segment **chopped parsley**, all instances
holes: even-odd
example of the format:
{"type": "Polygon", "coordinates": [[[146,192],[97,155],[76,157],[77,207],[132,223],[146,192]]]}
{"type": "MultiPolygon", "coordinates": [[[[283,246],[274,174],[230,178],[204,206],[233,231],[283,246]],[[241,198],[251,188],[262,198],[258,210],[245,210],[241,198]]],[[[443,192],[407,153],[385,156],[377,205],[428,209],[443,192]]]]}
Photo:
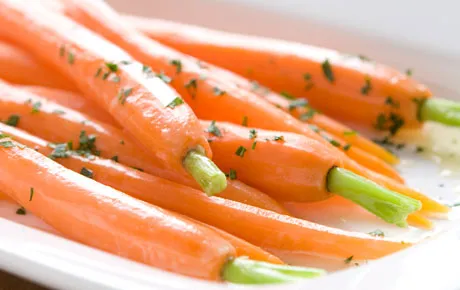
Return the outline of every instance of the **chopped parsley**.
{"type": "Polygon", "coordinates": [[[385,104],[390,106],[394,108],[399,108],[400,106],[400,105],[399,101],[395,100],[390,96],[388,96],[385,100],[385,104]]]}
{"type": "Polygon", "coordinates": [[[257,131],[255,129],[251,129],[250,131],[249,129],[249,138],[252,139],[256,138],[257,136],[257,131]]]}
{"type": "Polygon", "coordinates": [[[425,151],[425,148],[421,146],[416,146],[416,151],[414,152],[419,153],[421,153],[425,151]]]}
{"type": "Polygon", "coordinates": [[[34,188],[32,187],[30,188],[29,201],[32,201],[34,194],[34,188]]]}
{"type": "Polygon", "coordinates": [[[316,113],[316,110],[315,110],[311,108],[309,108],[308,112],[306,112],[300,115],[299,118],[302,121],[307,121],[311,119],[316,113]]]}
{"type": "Polygon", "coordinates": [[[119,159],[117,155],[113,156],[110,158],[110,159],[118,163],[119,161],[119,159]]]}
{"type": "Polygon", "coordinates": [[[118,70],[118,65],[114,63],[110,62],[106,62],[108,63],[105,63],[105,65],[109,70],[111,72],[117,72],[118,70]]]}
{"type": "Polygon", "coordinates": [[[353,146],[350,144],[345,144],[347,145],[343,146],[343,150],[346,151],[351,150],[349,149],[353,146]]]}
{"type": "Polygon", "coordinates": [[[336,80],[335,79],[332,69],[332,67],[328,59],[326,59],[321,65],[323,72],[324,75],[329,82],[332,83],[336,80]]]}
{"type": "Polygon", "coordinates": [[[289,100],[296,100],[296,98],[292,95],[289,93],[285,91],[281,92],[280,91],[280,95],[289,100]]]}
{"type": "Polygon", "coordinates": [[[363,61],[367,61],[367,62],[371,61],[371,59],[364,55],[360,54],[356,56],[358,57],[358,58],[363,61]]]}
{"type": "Polygon", "coordinates": [[[16,212],[17,215],[26,215],[26,209],[23,207],[21,207],[17,209],[16,212]]]}
{"type": "Polygon", "coordinates": [[[62,58],[63,57],[65,56],[65,46],[63,45],[61,45],[59,50],[59,54],[62,58]]]}
{"type": "Polygon", "coordinates": [[[353,130],[349,131],[344,131],[343,134],[345,136],[353,136],[357,135],[357,131],[353,130]]]}
{"type": "Polygon", "coordinates": [[[195,98],[196,94],[197,86],[197,79],[193,78],[189,80],[184,86],[192,97],[193,98],[195,98]]]}
{"type": "Polygon", "coordinates": [[[110,74],[109,72],[105,72],[102,76],[102,80],[106,80],[110,74]]]}
{"type": "Polygon", "coordinates": [[[309,128],[313,131],[317,133],[321,132],[321,130],[318,126],[311,124],[309,124],[309,128]]]}
{"type": "Polygon", "coordinates": [[[72,149],[68,147],[72,146],[72,143],[61,143],[57,144],[49,143],[48,146],[49,147],[53,149],[53,150],[49,156],[47,156],[53,160],[54,160],[58,158],[67,158],[71,155],[71,151],[72,149]]]}
{"type": "Polygon", "coordinates": [[[308,106],[308,102],[304,99],[297,99],[290,102],[288,108],[290,112],[296,108],[301,107],[306,107],[308,106]]]}
{"type": "Polygon", "coordinates": [[[181,73],[182,69],[182,64],[180,60],[175,59],[170,61],[170,64],[176,67],[176,74],[177,74],[181,73]]]}
{"type": "Polygon", "coordinates": [[[11,148],[15,146],[13,142],[9,140],[1,140],[0,142],[0,146],[6,148],[11,148]]]}
{"type": "Polygon", "coordinates": [[[216,125],[216,121],[214,120],[212,120],[206,131],[207,132],[215,136],[220,137],[222,136],[222,134],[220,130],[216,125]]]}
{"type": "Polygon", "coordinates": [[[242,125],[243,126],[247,127],[248,125],[248,117],[247,116],[243,116],[242,125]]]}
{"type": "Polygon", "coordinates": [[[369,235],[377,237],[385,237],[385,235],[383,231],[379,229],[377,229],[373,231],[368,233],[369,235]]]}
{"type": "Polygon", "coordinates": [[[426,100],[426,98],[413,98],[412,100],[417,106],[417,118],[420,122],[423,121],[421,116],[422,108],[426,100]]]}
{"type": "Polygon", "coordinates": [[[412,69],[407,69],[406,71],[406,75],[409,77],[410,77],[414,74],[413,73],[412,69]]]}
{"type": "Polygon", "coordinates": [[[239,146],[235,153],[238,156],[243,157],[245,153],[248,150],[245,147],[241,146],[239,146]]]}
{"type": "Polygon", "coordinates": [[[221,88],[215,87],[214,86],[213,91],[214,95],[218,96],[222,96],[223,95],[227,93],[225,91],[220,89],[221,88]]]}
{"type": "Polygon", "coordinates": [[[303,78],[306,82],[305,90],[309,90],[313,87],[312,76],[310,73],[305,73],[303,76],[303,78]]]}
{"type": "Polygon", "coordinates": [[[251,149],[254,150],[255,150],[257,143],[257,141],[254,141],[252,144],[251,149]]]}
{"type": "Polygon", "coordinates": [[[284,141],[284,136],[274,136],[273,139],[273,141],[284,141]]]}
{"type": "Polygon", "coordinates": [[[93,175],[93,171],[85,167],[82,167],[81,172],[80,170],[80,174],[81,174],[89,178],[93,179],[94,173],[93,175]]]}
{"type": "Polygon", "coordinates": [[[67,62],[70,64],[74,64],[75,58],[75,57],[74,53],[73,53],[69,51],[67,57],[67,62]]]}
{"type": "Polygon", "coordinates": [[[152,74],[153,73],[151,67],[147,66],[148,65],[143,65],[142,70],[142,72],[148,75],[152,74]]]}
{"type": "Polygon", "coordinates": [[[101,154],[100,153],[97,149],[95,144],[96,140],[96,136],[92,134],[93,135],[87,135],[85,130],[84,132],[84,130],[80,132],[79,141],[79,147],[77,148],[77,152],[79,155],[83,155],[87,156],[94,155],[98,156],[101,154]]]}
{"type": "Polygon", "coordinates": [[[141,168],[136,167],[132,166],[130,167],[132,168],[139,171],[143,172],[145,171],[141,168]]]}
{"type": "Polygon", "coordinates": [[[94,76],[96,78],[102,73],[102,69],[103,68],[99,67],[96,72],[94,76]]]}
{"type": "Polygon", "coordinates": [[[111,81],[115,83],[119,83],[120,81],[120,77],[116,75],[112,77],[111,80],[111,81]]]}
{"type": "Polygon", "coordinates": [[[228,176],[230,180],[234,180],[237,179],[237,174],[236,170],[232,169],[230,169],[229,172],[228,176]]]}
{"type": "Polygon", "coordinates": [[[251,81],[251,90],[254,91],[258,91],[256,90],[260,89],[261,86],[260,85],[257,81],[251,81]]]}
{"type": "Polygon", "coordinates": [[[39,101],[38,101],[34,103],[33,103],[32,107],[32,111],[30,112],[34,113],[38,113],[39,112],[42,105],[43,104],[39,101]]]}
{"type": "Polygon", "coordinates": [[[126,102],[126,98],[132,93],[132,88],[126,88],[128,89],[121,88],[119,92],[117,97],[119,102],[122,104],[124,104],[126,102]]]}
{"type": "Polygon", "coordinates": [[[361,94],[366,95],[370,94],[369,93],[372,89],[371,79],[370,77],[366,75],[365,79],[365,83],[363,87],[361,89],[361,94]]]}
{"type": "Polygon", "coordinates": [[[350,256],[344,260],[345,265],[346,264],[349,264],[353,259],[354,256],[352,256],[354,255],[350,256]]]}
{"type": "Polygon", "coordinates": [[[173,80],[163,72],[159,72],[161,73],[157,73],[156,76],[157,77],[163,81],[164,82],[168,84],[173,80]]]}
{"type": "Polygon", "coordinates": [[[5,124],[11,126],[16,127],[19,122],[20,118],[20,116],[15,114],[12,115],[11,114],[5,122],[5,124]]]}
{"type": "Polygon", "coordinates": [[[184,102],[180,97],[176,97],[172,102],[167,105],[167,107],[174,108],[177,106],[178,106],[184,103],[184,102]]]}
{"type": "Polygon", "coordinates": [[[403,118],[399,115],[394,113],[390,113],[388,117],[384,114],[382,113],[377,116],[376,124],[375,122],[374,127],[378,130],[384,131],[388,130],[392,136],[394,135],[404,126],[405,122],[403,118]]]}

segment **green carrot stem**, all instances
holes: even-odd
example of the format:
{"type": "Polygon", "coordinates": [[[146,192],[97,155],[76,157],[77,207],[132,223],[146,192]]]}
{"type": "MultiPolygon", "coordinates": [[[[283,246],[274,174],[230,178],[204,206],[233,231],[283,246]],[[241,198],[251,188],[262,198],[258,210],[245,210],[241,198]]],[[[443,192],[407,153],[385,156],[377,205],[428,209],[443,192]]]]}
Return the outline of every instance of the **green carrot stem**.
{"type": "Polygon", "coordinates": [[[444,99],[435,98],[431,98],[426,100],[421,104],[419,114],[421,121],[432,121],[440,123],[451,126],[460,126],[460,103],[444,99]]]}
{"type": "Polygon", "coordinates": [[[225,174],[206,156],[200,152],[193,150],[186,155],[183,161],[184,166],[187,172],[191,174],[193,178],[197,181],[200,186],[205,193],[210,196],[221,192],[227,187],[227,182],[225,174]]]}
{"type": "Polygon", "coordinates": [[[242,257],[228,261],[223,268],[222,276],[223,280],[233,283],[244,284],[269,284],[290,282],[322,276],[326,273],[324,270],[312,268],[300,267],[284,265],[278,265],[252,260],[242,257]]]}
{"type": "Polygon", "coordinates": [[[407,216],[411,213],[421,209],[421,202],[412,198],[405,196],[382,187],[371,181],[342,168],[335,167],[329,171],[327,178],[327,187],[330,192],[337,194],[354,202],[389,223],[402,227],[407,226],[407,216]]]}

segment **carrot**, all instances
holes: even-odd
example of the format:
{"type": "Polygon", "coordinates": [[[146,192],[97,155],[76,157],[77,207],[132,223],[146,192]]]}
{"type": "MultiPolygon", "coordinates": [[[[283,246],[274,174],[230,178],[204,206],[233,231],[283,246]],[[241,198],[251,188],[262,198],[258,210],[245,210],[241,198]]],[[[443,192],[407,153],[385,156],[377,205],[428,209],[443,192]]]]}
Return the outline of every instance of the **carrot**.
{"type": "Polygon", "coordinates": [[[212,148],[215,153],[214,157],[217,164],[227,171],[233,169],[237,177],[250,185],[254,186],[275,197],[282,200],[301,201],[315,201],[328,198],[330,194],[325,189],[327,177],[331,174],[330,168],[334,166],[342,167],[371,180],[383,187],[421,201],[423,211],[430,212],[448,212],[447,207],[412,189],[391,179],[368,170],[348,158],[340,158],[330,153],[330,149],[321,146],[314,140],[310,140],[301,135],[285,132],[280,132],[246,128],[226,123],[202,122],[203,129],[208,131],[208,136],[212,148]]]}
{"type": "MultiPolygon", "coordinates": [[[[198,186],[193,180],[163,167],[159,161],[143,152],[131,138],[117,128],[92,119],[87,116],[26,91],[22,91],[5,83],[0,81],[0,119],[6,120],[7,124],[16,126],[42,138],[55,143],[71,142],[74,148],[84,154],[98,154],[103,157],[110,158],[119,162],[167,179],[189,186],[197,188],[198,186]]],[[[281,213],[287,214],[286,210],[274,200],[261,192],[236,180],[229,180],[227,188],[219,196],[281,213]]]]}
{"type": "Polygon", "coordinates": [[[72,82],[56,72],[53,68],[49,67],[44,64],[39,62],[28,53],[15,45],[8,42],[3,39],[0,39],[0,78],[5,79],[6,81],[18,84],[37,85],[53,87],[65,90],[74,91],[78,90],[72,82]]]}
{"type": "MultiPolygon", "coordinates": [[[[226,231],[231,230],[233,234],[258,245],[274,250],[294,251],[313,254],[323,254],[328,256],[344,258],[356,254],[355,258],[376,258],[411,245],[385,239],[380,239],[357,233],[351,233],[321,226],[306,221],[300,220],[250,206],[216,197],[209,198],[199,191],[170,182],[124,166],[118,163],[96,157],[92,158],[87,158],[74,154],[70,154],[66,157],[54,159],[75,170],[80,170],[85,167],[92,172],[92,178],[114,187],[125,188],[130,195],[143,200],[183,214],[226,231]],[[342,245],[351,245],[346,248],[342,245]]],[[[37,139],[15,128],[10,128],[0,125],[2,130],[32,147],[39,146],[38,151],[47,150],[46,141],[37,142],[37,139]]]]}
{"type": "MultiPolygon", "coordinates": [[[[193,109],[197,116],[203,119],[214,119],[236,123],[240,123],[246,118],[252,126],[285,131],[291,131],[304,134],[312,138],[321,139],[310,127],[274,107],[269,103],[264,101],[258,96],[246,90],[241,90],[235,85],[219,77],[220,69],[213,67],[204,68],[205,64],[162,45],[149,39],[130,27],[124,25],[119,21],[113,21],[118,15],[102,2],[86,1],[63,1],[65,4],[63,10],[70,16],[80,23],[87,26],[128,51],[137,59],[164,73],[170,80],[173,76],[171,84],[181,95],[193,109]]],[[[381,165],[375,168],[387,168],[382,161],[381,165]]],[[[329,141],[322,140],[325,145],[330,146],[329,141]]]]}
{"type": "Polygon", "coordinates": [[[220,272],[227,259],[235,255],[234,249],[225,241],[211,231],[183,219],[158,207],[141,202],[109,187],[100,184],[79,174],[72,172],[33,150],[4,138],[0,142],[0,157],[2,161],[0,183],[0,190],[67,237],[93,247],[173,272],[200,278],[218,280],[220,272]],[[96,220],[103,221],[103,225],[93,222],[96,220]]]}
{"type": "Polygon", "coordinates": [[[68,107],[74,110],[79,111],[87,115],[100,121],[115,127],[120,127],[120,126],[115,119],[96,104],[87,99],[84,98],[79,94],[72,92],[58,89],[40,86],[26,86],[22,85],[17,87],[19,88],[46,98],[63,106],[68,107]]]}
{"type": "Polygon", "coordinates": [[[460,126],[460,105],[454,102],[432,97],[430,90],[410,77],[382,64],[377,63],[362,55],[354,56],[323,48],[297,43],[273,39],[229,33],[187,25],[157,20],[145,20],[135,21],[136,27],[156,40],[179,50],[257,81],[278,92],[286,92],[297,97],[306,97],[312,106],[331,116],[374,127],[379,130],[388,130],[393,135],[402,127],[414,128],[429,120],[455,126],[460,126]]]}
{"type": "Polygon", "coordinates": [[[49,12],[37,3],[30,5],[24,2],[4,1],[0,4],[0,22],[4,34],[42,60],[56,67],[75,82],[84,95],[94,100],[112,115],[125,129],[129,130],[144,147],[152,154],[162,161],[165,167],[185,175],[190,174],[208,194],[218,193],[225,189],[226,181],[224,174],[210,161],[211,153],[195,115],[175,91],[162,81],[160,77],[155,76],[141,64],[135,61],[126,53],[114,45],[62,15],[49,12]],[[184,166],[184,161],[189,161],[194,159],[193,166],[184,166]]]}

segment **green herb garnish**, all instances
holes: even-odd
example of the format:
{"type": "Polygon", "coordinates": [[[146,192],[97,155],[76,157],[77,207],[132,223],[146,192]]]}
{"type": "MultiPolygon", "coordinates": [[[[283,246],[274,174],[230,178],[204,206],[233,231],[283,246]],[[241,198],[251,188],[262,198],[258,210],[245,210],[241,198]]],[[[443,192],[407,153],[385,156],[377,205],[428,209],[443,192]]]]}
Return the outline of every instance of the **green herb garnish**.
{"type": "Polygon", "coordinates": [[[157,77],[167,84],[168,84],[173,80],[168,76],[163,73],[165,72],[159,72],[161,73],[157,73],[156,76],[157,77]]]}
{"type": "Polygon", "coordinates": [[[324,76],[327,78],[330,83],[333,83],[335,80],[334,73],[333,75],[332,67],[328,59],[327,59],[321,64],[324,76]]]}
{"type": "Polygon", "coordinates": [[[250,131],[249,129],[249,138],[252,139],[256,138],[257,136],[257,131],[255,129],[251,129],[250,131]]]}
{"type": "Polygon", "coordinates": [[[345,136],[353,136],[357,135],[357,131],[353,130],[349,131],[344,131],[343,134],[345,136]]]}
{"type": "Polygon", "coordinates": [[[390,106],[394,108],[398,108],[400,107],[400,103],[396,100],[395,100],[390,96],[388,96],[385,100],[385,104],[390,106]]]}
{"type": "Polygon", "coordinates": [[[344,260],[345,265],[346,264],[349,264],[353,259],[354,256],[353,255],[349,257],[344,260]]]}
{"type": "Polygon", "coordinates": [[[29,201],[32,201],[34,194],[34,189],[32,186],[30,189],[29,201]]]}
{"type": "Polygon", "coordinates": [[[34,113],[38,113],[39,112],[42,105],[43,104],[39,101],[35,102],[32,106],[32,111],[30,112],[34,113]]]}
{"type": "Polygon", "coordinates": [[[225,91],[220,89],[221,88],[215,87],[214,86],[213,91],[214,95],[218,96],[222,96],[223,95],[227,93],[225,91]]]}
{"type": "Polygon", "coordinates": [[[254,150],[255,150],[257,143],[257,141],[254,141],[252,144],[251,149],[254,150]]]}
{"type": "Polygon", "coordinates": [[[167,105],[167,107],[174,108],[177,106],[178,106],[184,103],[184,102],[180,97],[176,97],[172,102],[167,105]]]}
{"type": "Polygon", "coordinates": [[[110,62],[106,62],[105,65],[109,70],[109,71],[113,72],[117,72],[118,70],[118,65],[114,63],[110,62]]]}
{"type": "Polygon", "coordinates": [[[245,153],[248,150],[245,147],[241,146],[239,146],[235,153],[238,156],[243,157],[245,153]]]}
{"type": "Polygon", "coordinates": [[[20,116],[15,114],[12,115],[11,114],[5,122],[5,124],[11,126],[16,127],[19,122],[20,118],[20,116]]]}
{"type": "Polygon", "coordinates": [[[216,125],[216,121],[214,120],[212,120],[206,131],[211,134],[215,136],[220,137],[222,136],[222,134],[220,130],[216,125]]]}
{"type": "Polygon", "coordinates": [[[242,125],[243,126],[247,127],[248,125],[248,117],[247,116],[243,116],[242,125]]]}
{"type": "Polygon", "coordinates": [[[184,85],[184,86],[192,97],[193,98],[195,98],[196,94],[197,86],[197,79],[193,79],[195,78],[191,79],[184,85]]]}
{"type": "Polygon", "coordinates": [[[385,235],[383,231],[379,229],[377,229],[373,231],[368,233],[369,235],[377,237],[384,237],[385,235]]]}
{"type": "Polygon", "coordinates": [[[118,163],[119,161],[118,157],[116,154],[114,157],[113,155],[110,159],[118,163]]]}
{"type": "Polygon", "coordinates": [[[296,108],[302,107],[306,107],[308,106],[308,102],[304,99],[297,99],[290,102],[288,108],[290,112],[296,108]]]}
{"type": "Polygon", "coordinates": [[[237,174],[236,170],[232,169],[230,169],[229,172],[228,176],[230,180],[234,180],[237,179],[237,174]]]}
{"type": "Polygon", "coordinates": [[[170,64],[176,67],[176,74],[177,74],[181,73],[182,69],[182,64],[180,60],[175,59],[170,61],[170,64]]]}
{"type": "Polygon", "coordinates": [[[85,167],[82,167],[81,172],[80,170],[80,174],[81,174],[89,178],[93,179],[94,173],[93,175],[93,171],[85,167]]]}
{"type": "Polygon", "coordinates": [[[26,215],[26,209],[23,207],[21,207],[17,209],[16,212],[17,215],[26,215]]]}
{"type": "Polygon", "coordinates": [[[365,79],[365,83],[363,87],[361,89],[361,94],[366,95],[368,95],[372,88],[371,79],[369,76],[366,76],[365,79]]]}

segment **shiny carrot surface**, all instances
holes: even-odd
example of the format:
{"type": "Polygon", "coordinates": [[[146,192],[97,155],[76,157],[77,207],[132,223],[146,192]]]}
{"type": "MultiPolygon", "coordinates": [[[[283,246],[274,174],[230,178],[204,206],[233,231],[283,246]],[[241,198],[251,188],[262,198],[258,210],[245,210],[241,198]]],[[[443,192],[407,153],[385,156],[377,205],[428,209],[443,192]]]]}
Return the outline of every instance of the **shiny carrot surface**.
{"type": "MultiPolygon", "coordinates": [[[[51,142],[58,143],[72,142],[72,148],[84,155],[99,155],[158,176],[192,187],[199,188],[197,184],[190,178],[186,177],[162,166],[161,162],[147,154],[128,136],[119,129],[95,120],[90,117],[31,93],[9,85],[0,81],[0,119],[16,123],[9,123],[51,142]]],[[[286,210],[274,200],[263,193],[236,180],[229,180],[227,189],[222,192],[219,196],[282,213],[287,214],[286,210]]]]}
{"type": "Polygon", "coordinates": [[[67,237],[93,247],[170,271],[194,277],[215,280],[220,280],[220,273],[227,259],[236,254],[230,244],[210,230],[185,220],[170,212],[149,204],[139,201],[116,190],[98,183],[91,179],[67,169],[35,151],[3,137],[0,141],[0,157],[2,161],[0,168],[0,190],[67,237]]]}
{"type": "MultiPolygon", "coordinates": [[[[60,74],[54,69],[40,62],[26,51],[4,39],[0,39],[0,78],[13,83],[27,85],[37,85],[51,87],[66,90],[73,91],[77,90],[76,86],[71,81],[60,74]]],[[[0,30],[0,36],[2,33],[0,30]]]]}
{"type": "Polygon", "coordinates": [[[138,23],[137,27],[158,41],[184,52],[254,80],[278,92],[287,92],[294,96],[307,99],[313,107],[331,116],[372,126],[378,125],[382,129],[398,130],[402,125],[409,127],[417,127],[421,124],[417,117],[418,105],[416,100],[430,98],[432,93],[426,87],[408,76],[388,67],[370,60],[366,57],[342,54],[332,50],[286,41],[228,33],[187,25],[163,21],[149,20],[138,23]]]}
{"type": "MultiPolygon", "coordinates": [[[[274,107],[252,92],[238,88],[236,84],[229,82],[220,76],[227,73],[171,49],[157,42],[150,40],[131,27],[114,20],[120,17],[116,12],[102,2],[86,1],[61,1],[66,4],[61,9],[73,19],[109,39],[130,53],[138,60],[149,65],[155,70],[161,71],[171,80],[171,84],[181,95],[193,109],[197,116],[203,119],[210,119],[226,121],[234,123],[240,123],[246,118],[251,126],[282,131],[291,131],[304,134],[310,137],[320,140],[328,146],[332,146],[329,140],[324,140],[307,125],[274,107]]],[[[386,164],[382,162],[377,168],[385,168],[386,164]]]]}
{"type": "MultiPolygon", "coordinates": [[[[99,158],[87,158],[75,155],[64,158],[57,158],[63,165],[77,171],[84,167],[92,171],[92,178],[109,186],[122,189],[132,196],[148,202],[188,216],[237,236],[257,246],[270,250],[278,250],[295,251],[317,255],[345,258],[355,254],[356,258],[371,259],[405,248],[411,244],[390,240],[374,238],[364,234],[343,231],[322,226],[306,221],[293,218],[270,211],[259,209],[251,206],[217,197],[208,197],[203,193],[124,166],[111,160],[106,160],[99,158]],[[350,247],[344,247],[347,243],[350,247]]],[[[29,146],[38,141],[32,141],[22,134],[16,134],[23,140],[29,140],[29,146]]],[[[9,130],[10,134],[18,131],[9,130]]],[[[47,142],[41,140],[41,144],[47,142]]]]}
{"type": "Polygon", "coordinates": [[[203,164],[212,164],[209,160],[211,153],[195,115],[175,91],[168,86],[162,79],[146,69],[143,65],[133,60],[131,56],[116,46],[60,14],[50,12],[37,4],[18,1],[1,1],[0,6],[0,25],[7,36],[42,60],[56,67],[75,82],[83,93],[94,100],[105,109],[135,137],[150,153],[163,162],[164,166],[185,175],[190,173],[210,195],[225,190],[226,182],[224,174],[215,167],[207,167],[208,171],[200,170],[203,164]],[[203,157],[194,159],[196,167],[184,167],[183,161],[189,158],[189,152],[195,152],[203,157]]]}

